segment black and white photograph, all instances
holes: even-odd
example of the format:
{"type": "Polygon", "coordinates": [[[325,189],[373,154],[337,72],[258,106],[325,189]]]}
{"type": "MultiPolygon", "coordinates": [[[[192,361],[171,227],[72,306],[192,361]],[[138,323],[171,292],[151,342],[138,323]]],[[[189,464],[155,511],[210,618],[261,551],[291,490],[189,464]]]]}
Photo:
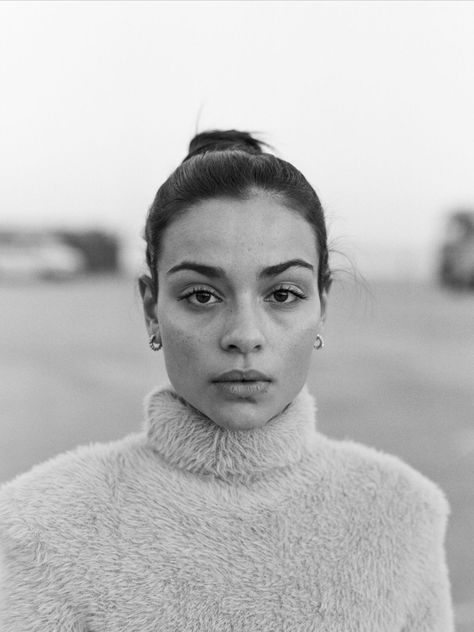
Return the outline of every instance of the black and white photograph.
{"type": "Polygon", "coordinates": [[[0,4],[0,632],[474,632],[474,2],[470,0],[57,0],[3,0],[0,4]]]}

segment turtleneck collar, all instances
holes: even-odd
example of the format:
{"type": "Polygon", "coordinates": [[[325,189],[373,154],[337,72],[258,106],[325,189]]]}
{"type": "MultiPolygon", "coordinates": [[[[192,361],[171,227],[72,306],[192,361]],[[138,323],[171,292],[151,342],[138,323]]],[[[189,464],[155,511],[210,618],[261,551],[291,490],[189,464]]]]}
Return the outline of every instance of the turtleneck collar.
{"type": "Polygon", "coordinates": [[[282,412],[267,422],[265,426],[253,430],[237,431],[220,427],[180,397],[169,383],[149,393],[145,401],[146,420],[145,425],[147,442],[169,465],[198,475],[211,475],[222,480],[230,482],[238,480],[242,482],[257,478],[269,470],[285,467],[300,461],[313,444],[316,437],[315,403],[306,386],[282,412]]]}

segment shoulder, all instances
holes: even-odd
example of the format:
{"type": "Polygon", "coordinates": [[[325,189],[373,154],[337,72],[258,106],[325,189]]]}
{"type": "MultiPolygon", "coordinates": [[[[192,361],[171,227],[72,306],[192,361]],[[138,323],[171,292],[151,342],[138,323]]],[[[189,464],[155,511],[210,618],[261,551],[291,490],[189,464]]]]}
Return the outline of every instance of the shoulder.
{"type": "Polygon", "coordinates": [[[436,528],[440,535],[444,532],[450,509],[445,494],[437,484],[398,457],[353,441],[340,441],[329,439],[325,444],[326,468],[330,488],[351,507],[352,512],[366,519],[384,516],[388,525],[420,532],[427,524],[436,528]]]}
{"type": "Polygon", "coordinates": [[[125,462],[141,459],[142,433],[133,433],[119,440],[107,443],[97,443],[81,446],[56,456],[32,468],[0,486],[0,536],[2,540],[10,536],[15,539],[28,532],[40,536],[56,533],[59,529],[69,533],[84,523],[84,518],[90,517],[91,521],[109,504],[119,477],[119,473],[125,462]]]}

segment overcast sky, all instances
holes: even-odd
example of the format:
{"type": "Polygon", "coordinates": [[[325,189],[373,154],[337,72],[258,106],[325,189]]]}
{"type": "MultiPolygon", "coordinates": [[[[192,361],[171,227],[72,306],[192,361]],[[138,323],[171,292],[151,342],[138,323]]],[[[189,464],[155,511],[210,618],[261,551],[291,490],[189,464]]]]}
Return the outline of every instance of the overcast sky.
{"type": "Polygon", "coordinates": [[[187,152],[187,144],[197,128],[240,128],[258,132],[310,179],[325,205],[332,234],[345,249],[369,242],[380,247],[425,247],[439,238],[442,214],[452,206],[474,204],[474,2],[296,2],[193,2],[0,2],[0,212],[3,223],[111,226],[136,239],[157,188],[187,152]]]}

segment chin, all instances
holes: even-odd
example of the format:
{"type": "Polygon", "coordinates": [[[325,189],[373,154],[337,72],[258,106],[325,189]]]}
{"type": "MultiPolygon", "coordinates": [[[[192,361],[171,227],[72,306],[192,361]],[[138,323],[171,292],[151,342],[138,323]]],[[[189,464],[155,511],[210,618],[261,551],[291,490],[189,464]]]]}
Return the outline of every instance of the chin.
{"type": "Polygon", "coordinates": [[[211,411],[209,415],[210,419],[219,426],[230,430],[243,431],[251,430],[263,427],[273,415],[267,414],[262,411],[252,410],[251,412],[248,408],[248,404],[238,404],[230,407],[226,410],[211,411]]]}

